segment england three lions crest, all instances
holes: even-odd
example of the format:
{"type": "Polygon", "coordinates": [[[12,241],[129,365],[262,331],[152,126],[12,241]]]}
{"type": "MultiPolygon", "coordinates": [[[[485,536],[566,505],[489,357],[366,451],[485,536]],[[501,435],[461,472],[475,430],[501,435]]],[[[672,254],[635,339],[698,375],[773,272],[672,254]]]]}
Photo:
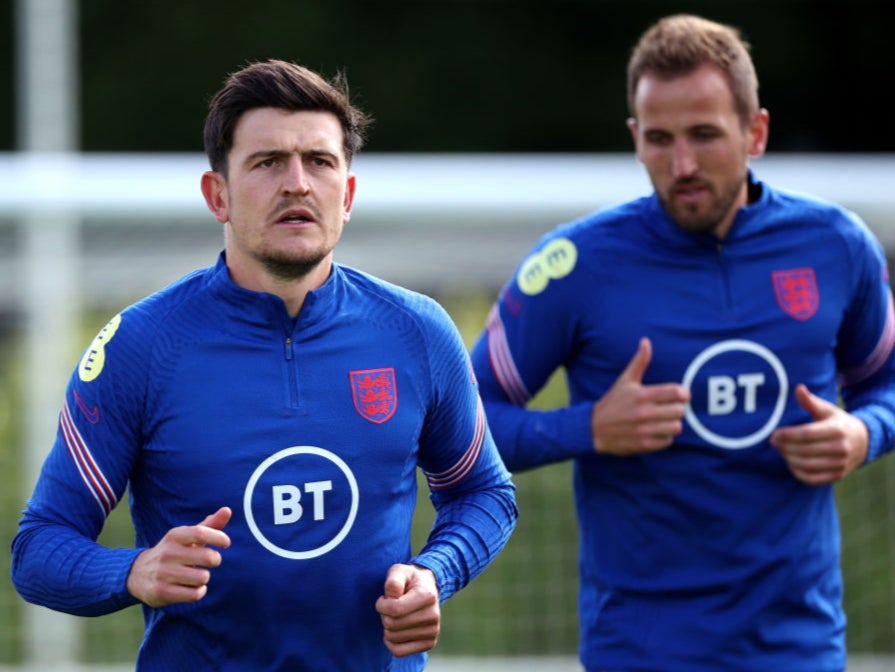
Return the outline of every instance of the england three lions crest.
{"type": "Polygon", "coordinates": [[[800,268],[773,272],[772,276],[775,293],[779,305],[787,314],[796,319],[804,321],[809,319],[817,312],[819,305],[819,293],[813,268],[800,268]]]}
{"type": "Polygon", "coordinates": [[[385,422],[392,417],[397,407],[398,399],[396,385],[395,373],[393,368],[382,368],[349,372],[350,376],[353,399],[356,410],[365,419],[378,424],[385,422]]]}

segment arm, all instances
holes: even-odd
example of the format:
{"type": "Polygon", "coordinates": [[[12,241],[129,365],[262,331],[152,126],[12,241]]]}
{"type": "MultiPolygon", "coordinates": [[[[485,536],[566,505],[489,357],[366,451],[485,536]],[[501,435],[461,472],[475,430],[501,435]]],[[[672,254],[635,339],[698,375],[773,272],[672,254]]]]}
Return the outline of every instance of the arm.
{"type": "MultiPolygon", "coordinates": [[[[854,418],[863,423],[866,434],[863,463],[872,462],[895,449],[895,309],[887,278],[885,274],[880,280],[881,290],[877,303],[880,307],[877,314],[882,315],[872,333],[876,336],[872,350],[859,366],[849,366],[840,372],[841,389],[840,393],[844,408],[854,418]]],[[[859,310],[865,316],[869,316],[869,311],[859,310]]]]}
{"type": "Polygon", "coordinates": [[[436,517],[424,548],[406,564],[393,565],[386,578],[383,596],[375,603],[384,627],[386,644],[395,656],[402,656],[429,650],[435,646],[440,628],[440,604],[467,585],[493,561],[506,544],[519,516],[515,499],[515,488],[491,438],[468,355],[458,332],[443,309],[432,302],[435,320],[424,328],[428,356],[427,369],[430,379],[431,399],[419,441],[419,465],[427,480],[436,517]]]}
{"type": "MultiPolygon", "coordinates": [[[[67,386],[55,442],[44,464],[13,541],[11,578],[16,589],[25,600],[67,613],[92,616],[108,613],[137,603],[125,587],[128,572],[140,549],[108,549],[96,543],[106,519],[123,496],[138,449],[135,414],[144,372],[142,350],[116,367],[109,365],[110,346],[121,328],[122,316],[117,314],[99,333],[84,353],[67,386]]],[[[128,338],[119,336],[118,343],[126,342],[128,338]]]]}
{"type": "Polygon", "coordinates": [[[113,318],[91,343],[71,377],[60,416],[56,441],[44,465],[13,542],[12,581],[24,600],[74,615],[93,616],[106,614],[141,602],[154,607],[175,602],[193,602],[204,596],[211,569],[221,563],[220,553],[210,546],[226,548],[230,540],[222,530],[230,518],[230,509],[223,508],[197,525],[178,526],[168,532],[152,548],[110,549],[96,542],[108,516],[121,500],[142,449],[147,372],[153,368],[146,365],[155,320],[133,309],[113,318]]]}
{"type": "Polygon", "coordinates": [[[210,577],[208,568],[220,566],[221,554],[208,546],[229,547],[229,538],[221,530],[230,516],[229,509],[222,509],[198,526],[173,528],[155,547],[147,549],[110,549],[89,541],[66,525],[37,523],[32,511],[14,540],[12,577],[15,587],[26,601],[74,615],[85,616],[105,615],[140,602],[155,607],[178,602],[194,602],[204,597],[210,577]]]}
{"type": "Polygon", "coordinates": [[[115,468],[107,462],[100,448],[101,438],[114,423],[107,422],[113,410],[97,403],[86,403],[83,383],[76,374],[72,377],[60,417],[56,441],[45,462],[12,544],[12,565],[11,576],[14,586],[25,600],[71,614],[92,616],[108,613],[137,603],[125,588],[126,577],[140,549],[112,549],[101,546],[96,541],[107,517],[118,504],[127,484],[125,459],[115,468]]]}
{"type": "Polygon", "coordinates": [[[410,562],[430,569],[436,576],[441,603],[473,580],[502,550],[515,526],[517,515],[515,488],[492,439],[466,349],[458,332],[443,309],[436,306],[434,326],[426,332],[432,399],[419,440],[419,465],[426,477],[436,517],[426,545],[410,562]]]}
{"type": "Polygon", "coordinates": [[[84,616],[104,615],[138,603],[136,599],[128,593],[125,586],[130,567],[140,549],[110,549],[89,541],[67,526],[43,521],[32,510],[27,513],[13,542],[11,577],[17,592],[28,602],[73,615],[84,616]]]}
{"type": "Polygon", "coordinates": [[[486,326],[473,347],[471,356],[491,430],[506,466],[514,473],[592,453],[591,418],[593,404],[589,402],[548,410],[529,408],[529,403],[564,362],[568,347],[560,337],[559,328],[541,329],[542,324],[558,325],[550,311],[558,302],[540,301],[516,294],[511,286],[507,287],[489,315],[486,326]],[[507,306],[518,301],[524,306],[518,311],[507,306]]]}
{"type": "Polygon", "coordinates": [[[888,303],[886,323],[878,348],[874,352],[880,357],[871,357],[868,361],[882,362],[868,379],[850,383],[841,389],[842,405],[834,404],[811,393],[805,385],[798,385],[795,390],[798,403],[810,414],[812,421],[775,430],[771,437],[771,443],[781,454],[795,477],[810,485],[834,483],[843,479],[859,467],[880,457],[895,448],[895,360],[892,349],[895,332],[895,321],[890,297],[888,303]]]}
{"type": "Polygon", "coordinates": [[[770,443],[780,451],[796,478],[812,485],[837,482],[862,465],[878,458],[895,448],[895,358],[892,353],[895,342],[895,313],[883,249],[859,221],[856,236],[846,241],[852,245],[848,267],[857,271],[852,275],[851,302],[839,334],[837,356],[841,404],[834,404],[810,392],[805,385],[796,385],[796,400],[810,415],[810,422],[775,430],[770,443]]]}
{"type": "MultiPolygon", "coordinates": [[[[657,451],[671,446],[674,437],[682,432],[686,404],[691,394],[678,383],[644,385],[642,380],[652,358],[652,346],[650,340],[643,337],[632,359],[605,393],[595,402],[580,403],[567,408],[546,411],[534,410],[526,407],[530,398],[525,380],[533,380],[538,390],[543,385],[545,369],[532,369],[529,357],[513,357],[513,350],[533,343],[540,358],[550,357],[550,351],[559,351],[551,364],[573,348],[555,340],[560,317],[540,314],[537,304],[530,306],[537,317],[534,321],[513,318],[513,328],[506,328],[501,317],[505,298],[491,312],[487,327],[473,349],[473,361],[482,386],[482,393],[496,441],[509,469],[519,471],[595,452],[619,455],[629,455],[657,451]],[[550,324],[552,329],[544,330],[543,324],[550,324]],[[544,331],[552,332],[545,338],[544,331]]],[[[548,309],[556,302],[547,302],[548,309]]]]}

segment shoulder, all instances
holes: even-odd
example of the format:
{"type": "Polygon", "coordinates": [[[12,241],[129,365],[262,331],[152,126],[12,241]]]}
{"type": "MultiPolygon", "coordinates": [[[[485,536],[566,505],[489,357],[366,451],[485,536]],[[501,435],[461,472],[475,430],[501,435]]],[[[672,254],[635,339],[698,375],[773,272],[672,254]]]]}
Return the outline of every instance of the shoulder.
{"type": "Polygon", "coordinates": [[[577,250],[595,254],[608,250],[614,250],[618,246],[637,244],[646,230],[645,224],[648,220],[652,199],[648,196],[617,205],[597,210],[557,226],[542,236],[529,255],[541,254],[545,250],[549,250],[571,246],[577,250]]]}
{"type": "Polygon", "coordinates": [[[420,382],[435,385],[441,374],[449,374],[467,366],[468,353],[460,332],[444,307],[432,297],[386,281],[353,268],[341,266],[340,271],[343,275],[348,294],[341,303],[343,314],[351,313],[350,323],[360,325],[366,335],[368,342],[374,342],[396,354],[403,365],[414,371],[420,382]]]}
{"type": "Polygon", "coordinates": [[[861,216],[849,208],[819,196],[793,190],[768,188],[768,214],[772,224],[799,230],[803,235],[810,236],[830,237],[841,242],[851,251],[868,247],[876,248],[880,247],[878,239],[861,216]]]}
{"type": "Polygon", "coordinates": [[[364,312],[371,319],[377,322],[384,321],[399,324],[413,325],[419,328],[451,328],[453,324],[444,308],[434,298],[422,293],[390,282],[349,266],[337,265],[345,280],[345,285],[352,294],[352,310],[364,312]]]}
{"type": "Polygon", "coordinates": [[[625,257],[624,250],[639,247],[646,229],[643,225],[645,210],[648,206],[649,199],[643,198],[612,207],[596,211],[558,226],[542,236],[517,267],[514,279],[516,284],[525,295],[539,295],[546,287],[568,284],[551,282],[556,280],[582,278],[603,272],[613,262],[625,257]]]}
{"type": "Polygon", "coordinates": [[[559,225],[542,237],[541,242],[554,238],[563,237],[579,243],[596,243],[620,236],[625,236],[631,233],[632,228],[636,228],[636,223],[643,221],[653,201],[652,197],[643,197],[594,211],[559,225]]]}
{"type": "Polygon", "coordinates": [[[768,197],[767,201],[770,213],[779,217],[800,220],[804,225],[818,227],[828,227],[848,229],[858,228],[865,229],[866,225],[860,216],[852,210],[840,204],[814,194],[782,188],[769,187],[765,182],[764,187],[767,191],[768,197]]]}
{"type": "Polygon", "coordinates": [[[201,305],[208,300],[208,282],[212,269],[199,269],[185,276],[165,287],[128,306],[110,320],[98,337],[102,336],[104,331],[108,339],[114,334],[118,342],[127,341],[133,347],[149,351],[160,333],[189,329],[203,322],[202,314],[207,314],[210,309],[202,309],[201,305]]]}
{"type": "Polygon", "coordinates": [[[82,355],[76,368],[76,375],[81,382],[88,383],[99,380],[110,382],[120,390],[140,388],[151,370],[150,363],[154,358],[163,335],[176,331],[170,328],[171,316],[176,314],[187,315],[191,312],[182,308],[204,283],[202,271],[197,271],[127,307],[112,317],[97,333],[82,355]]]}

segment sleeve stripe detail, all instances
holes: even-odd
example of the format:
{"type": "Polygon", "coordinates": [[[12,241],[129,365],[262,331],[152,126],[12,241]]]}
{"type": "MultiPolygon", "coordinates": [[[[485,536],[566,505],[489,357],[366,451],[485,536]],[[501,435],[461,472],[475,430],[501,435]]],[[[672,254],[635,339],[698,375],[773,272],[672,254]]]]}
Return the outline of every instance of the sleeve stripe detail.
{"type": "Polygon", "coordinates": [[[118,502],[113,490],[99,468],[76,427],[68,404],[67,399],[60,414],[60,427],[66,445],[76,467],[85,485],[99,505],[105,516],[109,515],[118,502]]]}
{"type": "Polygon", "coordinates": [[[531,397],[514,363],[506,337],[506,332],[496,304],[490,312],[487,323],[488,343],[489,358],[497,380],[500,386],[510,401],[519,406],[525,406],[531,397]]]}
{"type": "Polygon", "coordinates": [[[486,423],[483,405],[480,396],[477,400],[475,430],[471,444],[455,465],[446,471],[439,473],[424,472],[430,488],[436,490],[456,485],[464,479],[473,468],[480,455],[486,431],[486,423]]]}
{"type": "Polygon", "coordinates": [[[855,384],[865,380],[881,369],[890,356],[895,345],[895,309],[891,292],[889,295],[886,322],[880,339],[871,355],[861,364],[842,371],[839,375],[839,385],[844,386],[855,384]]]}

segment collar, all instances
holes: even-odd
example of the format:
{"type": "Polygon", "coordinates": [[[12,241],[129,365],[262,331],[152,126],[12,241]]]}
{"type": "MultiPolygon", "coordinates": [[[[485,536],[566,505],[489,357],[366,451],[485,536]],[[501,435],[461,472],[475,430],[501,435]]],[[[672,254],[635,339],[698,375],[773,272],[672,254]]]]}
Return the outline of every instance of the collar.
{"type": "Polygon", "coordinates": [[[214,266],[210,268],[207,277],[207,285],[212,294],[223,304],[227,317],[253,330],[269,331],[271,329],[292,331],[296,329],[306,329],[315,325],[337,312],[336,308],[345,282],[344,270],[334,261],[330,275],[321,287],[308,293],[299,315],[294,319],[290,316],[282,299],[275,294],[250,290],[238,285],[233,281],[227,268],[225,251],[221,251],[214,266]]]}
{"type": "Polygon", "coordinates": [[[646,205],[648,222],[653,231],[663,238],[675,242],[680,245],[703,247],[707,245],[716,246],[722,241],[726,244],[753,232],[763,224],[758,216],[770,199],[770,190],[765,183],[757,179],[750,167],[747,171],[747,194],[748,202],[738,210],[727,236],[721,241],[713,232],[703,233],[691,233],[684,230],[670,217],[662,206],[655,191],[647,200],[646,205]]]}

